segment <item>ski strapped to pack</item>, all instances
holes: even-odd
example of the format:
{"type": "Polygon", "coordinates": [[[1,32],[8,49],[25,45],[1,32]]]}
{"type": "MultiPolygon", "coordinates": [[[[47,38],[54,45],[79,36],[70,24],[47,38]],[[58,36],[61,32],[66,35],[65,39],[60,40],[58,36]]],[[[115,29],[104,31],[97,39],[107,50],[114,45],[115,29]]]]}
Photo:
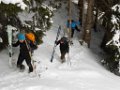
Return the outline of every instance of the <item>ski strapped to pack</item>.
{"type": "Polygon", "coordinates": [[[26,40],[25,39],[25,43],[29,52],[29,57],[30,55],[32,65],[33,67],[33,71],[37,72],[36,71],[36,67],[35,62],[37,61],[33,60],[31,51],[29,50],[29,46],[26,40]]]}
{"type": "MultiPolygon", "coordinates": [[[[53,51],[51,57],[50,62],[53,62],[55,50],[57,45],[56,44],[55,42],[54,44],[53,51]]],[[[55,41],[57,41],[59,37],[61,29],[61,26],[59,26],[58,29],[56,39],[55,41]]]]}

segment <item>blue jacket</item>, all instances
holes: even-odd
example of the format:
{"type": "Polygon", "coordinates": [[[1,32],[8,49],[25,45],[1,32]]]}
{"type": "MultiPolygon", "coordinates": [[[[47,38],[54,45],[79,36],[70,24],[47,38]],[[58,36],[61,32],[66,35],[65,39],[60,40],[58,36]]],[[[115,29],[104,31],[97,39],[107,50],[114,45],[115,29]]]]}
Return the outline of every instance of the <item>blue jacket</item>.
{"type": "Polygon", "coordinates": [[[80,21],[77,22],[73,21],[72,21],[70,26],[69,22],[66,23],[67,28],[69,28],[69,27],[73,29],[76,29],[74,28],[78,25],[80,25],[80,21]]]}

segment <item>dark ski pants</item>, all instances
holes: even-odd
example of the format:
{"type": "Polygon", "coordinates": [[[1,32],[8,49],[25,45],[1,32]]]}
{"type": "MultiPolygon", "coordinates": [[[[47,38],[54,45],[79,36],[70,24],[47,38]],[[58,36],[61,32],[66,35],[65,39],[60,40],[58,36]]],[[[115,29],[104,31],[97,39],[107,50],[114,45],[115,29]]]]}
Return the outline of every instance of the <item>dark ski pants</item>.
{"type": "Polygon", "coordinates": [[[61,54],[61,61],[62,63],[65,62],[65,57],[66,53],[70,52],[67,50],[66,51],[60,50],[61,54]]]}
{"type": "Polygon", "coordinates": [[[18,69],[19,68],[21,67],[24,60],[25,60],[29,68],[29,72],[33,72],[33,67],[31,63],[31,58],[27,55],[22,55],[20,54],[18,58],[17,65],[18,69]]]}
{"type": "Polygon", "coordinates": [[[74,32],[76,29],[79,33],[80,31],[77,26],[76,27],[71,29],[71,38],[73,38],[74,32]]]}

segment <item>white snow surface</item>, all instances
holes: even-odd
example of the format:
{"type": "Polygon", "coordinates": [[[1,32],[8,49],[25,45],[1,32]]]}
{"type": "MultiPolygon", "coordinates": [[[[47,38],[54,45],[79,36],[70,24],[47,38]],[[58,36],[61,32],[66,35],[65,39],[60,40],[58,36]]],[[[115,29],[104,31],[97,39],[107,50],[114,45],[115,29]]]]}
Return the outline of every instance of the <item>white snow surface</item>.
{"type": "MultiPolygon", "coordinates": [[[[119,18],[117,16],[113,15],[112,14],[112,19],[111,20],[113,24],[117,24],[118,25],[119,18]]],[[[115,4],[117,5],[114,5],[111,9],[114,11],[116,11],[120,13],[120,4],[115,4]]]]}
{"type": "Polygon", "coordinates": [[[78,0],[72,0],[72,2],[76,3],[77,4],[78,4],[78,0]]]}
{"type": "Polygon", "coordinates": [[[17,4],[17,6],[24,10],[27,6],[23,1],[24,0],[0,0],[0,4],[2,2],[6,4],[17,4]]]}
{"type": "MultiPolygon", "coordinates": [[[[28,68],[25,62],[26,70],[23,72],[21,72],[14,67],[16,66],[10,67],[9,68],[8,61],[8,51],[7,49],[1,52],[0,55],[0,90],[120,90],[120,77],[119,77],[108,71],[102,66],[97,62],[101,59],[96,52],[100,52],[99,51],[98,47],[95,46],[97,43],[92,47],[96,51],[93,53],[90,49],[80,45],[76,37],[74,35],[73,41],[74,45],[70,46],[69,60],[66,56],[66,62],[62,64],[60,62],[60,55],[59,46],[56,47],[56,50],[53,62],[51,64],[50,60],[54,44],[55,39],[57,32],[58,26],[60,25],[64,26],[67,18],[66,13],[63,7],[56,12],[54,17],[53,18],[53,25],[50,30],[46,32],[46,37],[45,35],[43,39],[44,43],[41,45],[39,45],[38,49],[34,52],[34,56],[33,58],[39,62],[40,60],[40,63],[35,64],[37,65],[36,70],[37,74],[35,77],[31,77],[28,73],[28,68]]],[[[19,53],[19,47],[17,48],[13,48],[14,55],[13,58],[16,61],[19,53]]],[[[101,38],[99,39],[94,37],[94,41],[96,41],[100,42],[101,38]]],[[[98,33],[99,37],[100,36],[102,35],[98,33]]],[[[62,36],[62,31],[60,35],[62,36]]]]}
{"type": "Polygon", "coordinates": [[[114,5],[111,9],[115,11],[117,11],[117,8],[119,13],[120,11],[120,4],[115,4],[117,5],[114,5]]]}

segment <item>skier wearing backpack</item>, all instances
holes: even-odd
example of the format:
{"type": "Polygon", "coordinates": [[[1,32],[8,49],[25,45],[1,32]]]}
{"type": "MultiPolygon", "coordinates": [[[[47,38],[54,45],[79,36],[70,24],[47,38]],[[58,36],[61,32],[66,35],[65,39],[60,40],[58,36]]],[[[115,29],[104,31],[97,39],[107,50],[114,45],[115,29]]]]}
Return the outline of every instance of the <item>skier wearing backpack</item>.
{"type": "Polygon", "coordinates": [[[14,48],[15,47],[20,46],[20,51],[17,63],[17,67],[21,70],[24,70],[25,68],[26,67],[22,64],[24,60],[25,60],[29,68],[29,73],[32,72],[33,72],[33,67],[31,63],[31,53],[30,49],[31,49],[28,44],[26,40],[25,39],[25,35],[23,33],[19,33],[18,36],[18,41],[14,44],[12,44],[14,48]]]}
{"type": "Polygon", "coordinates": [[[56,45],[60,44],[60,48],[61,56],[61,61],[62,63],[65,62],[65,57],[66,53],[69,53],[69,42],[67,38],[68,37],[63,37],[59,40],[54,42],[56,43],[56,45]]]}

